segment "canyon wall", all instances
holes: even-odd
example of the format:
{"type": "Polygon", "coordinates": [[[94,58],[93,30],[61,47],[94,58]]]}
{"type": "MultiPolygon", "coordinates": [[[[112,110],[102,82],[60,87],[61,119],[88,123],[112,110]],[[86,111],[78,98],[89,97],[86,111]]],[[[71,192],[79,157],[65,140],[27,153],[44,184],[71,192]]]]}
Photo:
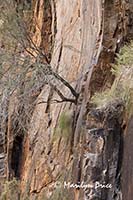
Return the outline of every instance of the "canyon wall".
{"type": "MultiPolygon", "coordinates": [[[[6,142],[0,134],[0,180],[14,177],[20,180],[20,193],[15,199],[48,200],[102,200],[130,200],[132,196],[133,181],[132,152],[132,135],[133,121],[131,116],[127,117],[124,111],[123,104],[119,101],[104,108],[94,108],[90,102],[90,98],[95,92],[99,92],[111,87],[114,77],[111,72],[111,64],[115,61],[115,56],[119,51],[122,46],[133,38],[132,18],[133,19],[132,1],[122,0],[38,0],[33,1],[34,14],[37,21],[37,25],[33,40],[46,53],[53,68],[72,85],[79,94],[78,100],[76,104],[69,102],[56,103],[51,100],[60,98],[49,86],[45,86],[37,98],[37,102],[31,119],[29,131],[23,137],[19,136],[13,137],[13,131],[10,125],[13,106],[9,116],[7,131],[8,132],[6,142]],[[70,183],[79,185],[82,183],[91,186],[86,188],[74,187],[70,188],[70,183]],[[110,188],[95,187],[95,183],[110,184],[110,188]]],[[[66,86],[60,84],[60,89],[66,97],[74,98],[66,86]]]]}

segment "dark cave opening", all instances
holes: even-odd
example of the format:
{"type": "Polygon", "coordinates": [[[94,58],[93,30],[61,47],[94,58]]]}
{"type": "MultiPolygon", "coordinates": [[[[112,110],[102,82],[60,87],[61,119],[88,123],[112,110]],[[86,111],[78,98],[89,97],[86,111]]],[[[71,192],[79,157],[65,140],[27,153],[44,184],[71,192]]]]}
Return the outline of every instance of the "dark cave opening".
{"type": "Polygon", "coordinates": [[[21,135],[17,135],[14,140],[13,142],[13,146],[11,156],[11,168],[13,172],[15,177],[18,179],[20,179],[21,171],[21,167],[22,155],[23,147],[22,149],[23,145],[23,138],[25,138],[21,135]]]}

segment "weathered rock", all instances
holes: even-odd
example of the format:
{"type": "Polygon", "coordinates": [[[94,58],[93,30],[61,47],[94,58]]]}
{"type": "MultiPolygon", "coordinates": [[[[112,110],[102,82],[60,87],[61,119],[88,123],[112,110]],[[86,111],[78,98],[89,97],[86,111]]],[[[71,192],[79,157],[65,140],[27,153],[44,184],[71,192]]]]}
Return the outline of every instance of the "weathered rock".
{"type": "Polygon", "coordinates": [[[121,174],[121,181],[122,189],[123,199],[131,200],[132,198],[132,193],[133,177],[133,169],[132,164],[133,148],[133,142],[132,138],[133,126],[133,116],[131,116],[127,124],[127,126],[125,130],[124,137],[123,147],[123,151],[122,158],[123,156],[122,163],[122,168],[120,172],[121,174]]]}
{"type": "MultiPolygon", "coordinates": [[[[103,1],[97,0],[52,0],[51,3],[42,0],[38,1],[34,0],[34,4],[35,8],[34,13],[39,26],[36,30],[35,34],[33,38],[37,46],[41,46],[50,59],[53,69],[63,76],[80,94],[77,105],[72,104],[67,102],[59,104],[50,102],[51,98],[55,99],[59,98],[57,94],[52,92],[50,86],[45,86],[38,98],[38,102],[34,110],[27,136],[18,139],[16,143],[15,139],[9,146],[10,141],[14,138],[8,121],[8,133],[10,136],[7,141],[8,167],[8,172],[9,178],[12,173],[10,169],[13,165],[14,176],[20,179],[21,187],[21,199],[56,200],[92,200],[111,200],[122,199],[123,192],[123,200],[130,200],[132,195],[131,189],[133,181],[128,178],[129,188],[126,184],[126,182],[122,182],[123,189],[120,188],[120,177],[122,157],[123,153],[122,150],[123,146],[122,142],[123,138],[122,122],[123,118],[123,105],[116,106],[115,111],[109,106],[100,110],[96,109],[92,110],[89,103],[90,97],[93,93],[111,85],[114,77],[110,73],[110,65],[114,60],[115,53],[117,53],[125,39],[131,38],[132,34],[131,28],[132,13],[130,6],[132,2],[124,0],[107,0],[103,1]],[[125,198],[127,186],[129,198],[125,198]],[[70,188],[70,184],[78,184],[76,189],[76,185],[70,188]],[[14,161],[18,155],[18,164],[14,161]],[[86,189],[80,185],[89,185],[86,189]],[[102,189],[99,183],[106,186],[102,189]],[[42,101],[47,102],[49,99],[48,103],[38,103],[42,101]],[[63,187],[65,182],[68,187],[63,187]],[[50,56],[51,50],[54,50],[50,56]]],[[[125,162],[122,170],[126,170],[127,162],[130,158],[126,158],[126,151],[130,155],[127,145],[130,145],[131,129],[131,122],[130,120],[124,156],[125,162]]],[[[71,97],[70,93],[67,89],[62,87],[62,91],[66,96],[71,97]]],[[[3,170],[3,150],[0,159],[0,166],[3,170]]],[[[123,172],[124,181],[126,177],[127,172],[123,172]]],[[[130,171],[132,174],[132,165],[130,171]]]]}

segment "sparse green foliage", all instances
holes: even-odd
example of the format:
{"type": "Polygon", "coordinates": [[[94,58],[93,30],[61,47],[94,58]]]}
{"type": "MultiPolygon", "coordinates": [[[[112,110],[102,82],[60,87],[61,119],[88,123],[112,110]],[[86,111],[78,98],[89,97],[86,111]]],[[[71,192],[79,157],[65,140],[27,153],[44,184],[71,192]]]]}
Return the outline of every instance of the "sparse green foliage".
{"type": "Polygon", "coordinates": [[[0,200],[7,200],[8,199],[9,200],[18,199],[19,195],[19,191],[20,193],[19,188],[19,183],[16,179],[12,179],[14,180],[8,181],[5,182],[3,191],[0,197],[0,200]]]}
{"type": "Polygon", "coordinates": [[[116,66],[116,70],[117,72],[117,68],[119,70],[118,68],[122,66],[132,65],[133,63],[133,42],[129,43],[131,44],[126,45],[122,48],[121,49],[119,53],[117,55],[116,61],[116,65],[113,66],[116,66]]]}
{"type": "Polygon", "coordinates": [[[66,111],[67,112],[63,112],[60,117],[59,119],[59,123],[57,129],[56,127],[52,140],[53,138],[53,141],[61,137],[66,138],[64,139],[68,139],[71,135],[72,131],[72,119],[73,121],[72,115],[71,113],[66,111]]]}
{"type": "Polygon", "coordinates": [[[61,130],[67,130],[68,128],[71,124],[71,120],[72,120],[70,115],[68,114],[70,113],[64,112],[63,112],[60,117],[59,125],[61,130]]]}
{"type": "Polygon", "coordinates": [[[35,91],[36,85],[38,85],[37,81],[31,84],[32,80],[30,78],[31,70],[29,66],[31,62],[31,54],[24,54],[25,50],[30,47],[30,33],[28,27],[30,23],[28,19],[26,24],[25,20],[24,11],[20,13],[18,10],[18,6],[14,0],[7,0],[5,1],[0,1],[0,22],[1,20],[0,27],[0,111],[1,109],[0,116],[0,129],[4,136],[6,129],[6,125],[8,116],[8,112],[9,106],[12,100],[11,99],[12,95],[17,97],[15,108],[12,118],[12,128],[15,129],[15,134],[21,134],[22,132],[26,132],[29,121],[32,112],[35,104],[34,102],[32,93],[35,91]]]}
{"type": "Polygon", "coordinates": [[[67,182],[66,178],[67,176],[68,180],[71,180],[71,175],[69,178],[69,171],[65,169],[62,170],[62,175],[56,183],[55,186],[56,184],[56,186],[53,191],[52,196],[51,194],[50,200],[61,200],[59,199],[63,200],[67,200],[72,198],[72,194],[70,190],[68,188],[64,188],[64,184],[65,180],[67,182]]]}
{"type": "MultiPolygon", "coordinates": [[[[60,199],[65,200],[69,200],[67,199],[71,197],[70,196],[67,190],[62,187],[60,188],[56,188],[53,193],[51,197],[51,200],[58,200],[60,199]],[[69,196],[69,197],[68,198],[68,196],[69,196]]],[[[63,185],[63,184],[62,183],[62,185],[63,185]]]]}
{"type": "Polygon", "coordinates": [[[117,55],[116,63],[117,64],[113,65],[112,70],[113,73],[116,77],[111,88],[104,91],[100,93],[97,93],[92,97],[91,102],[100,107],[102,106],[106,106],[111,103],[118,100],[122,101],[128,113],[129,113],[133,112],[133,42],[131,42],[131,44],[127,46],[125,46],[121,49],[120,54],[117,55]]]}
{"type": "Polygon", "coordinates": [[[71,135],[72,129],[72,119],[73,121],[71,113],[67,112],[63,112],[60,117],[59,124],[60,129],[61,133],[62,136],[66,138],[71,135]]]}
{"type": "MultiPolygon", "coordinates": [[[[8,0],[4,1],[0,0],[0,51],[0,103],[2,111],[2,115],[0,114],[1,121],[0,125],[1,131],[3,131],[4,133],[2,121],[7,122],[8,114],[8,109],[12,96],[16,96],[17,100],[12,118],[13,118],[12,123],[15,134],[27,132],[27,131],[34,107],[38,96],[42,90],[43,86],[47,84],[60,96],[61,100],[56,100],[54,101],[60,103],[65,101],[68,102],[76,103],[78,95],[69,83],[61,77],[58,73],[54,72],[52,68],[49,64],[47,57],[43,52],[34,42],[32,38],[32,28],[30,27],[32,15],[32,12],[30,12],[31,4],[27,11],[27,7],[22,1],[22,5],[20,5],[13,0],[8,0]],[[58,83],[67,87],[75,98],[70,99],[64,96],[57,84],[58,83]],[[1,102],[6,98],[6,105],[1,102]]],[[[36,26],[33,22],[31,26],[36,26]]]]}

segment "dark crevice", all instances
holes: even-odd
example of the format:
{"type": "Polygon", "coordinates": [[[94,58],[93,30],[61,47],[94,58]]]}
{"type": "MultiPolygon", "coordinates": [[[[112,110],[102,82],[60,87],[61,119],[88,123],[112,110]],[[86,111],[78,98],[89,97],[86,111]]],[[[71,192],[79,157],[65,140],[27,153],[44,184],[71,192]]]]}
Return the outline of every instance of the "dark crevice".
{"type": "Polygon", "coordinates": [[[116,186],[116,190],[114,194],[114,199],[117,199],[118,197],[118,191],[122,190],[121,189],[121,172],[122,168],[123,156],[123,133],[121,128],[120,133],[120,142],[119,147],[118,158],[118,162],[116,172],[115,182],[116,186]]]}
{"type": "Polygon", "coordinates": [[[21,163],[22,159],[23,145],[23,141],[24,137],[20,135],[17,135],[14,140],[13,142],[13,146],[11,154],[11,168],[14,174],[13,173],[14,177],[16,177],[18,179],[20,179],[21,173],[21,163]]]}
{"type": "Polygon", "coordinates": [[[45,58],[46,63],[50,63],[52,54],[51,52],[53,51],[51,51],[52,47],[52,36],[51,38],[52,33],[51,29],[52,23],[52,12],[50,2],[49,0],[45,1],[44,0],[44,5],[43,20],[43,24],[41,32],[41,36],[42,42],[41,40],[40,48],[45,55],[46,55],[47,59],[45,58]]]}
{"type": "Polygon", "coordinates": [[[63,42],[62,40],[60,50],[58,60],[57,64],[58,62],[57,69],[56,69],[57,71],[61,60],[63,47],[63,42]]]}
{"type": "Polygon", "coordinates": [[[37,3],[37,7],[36,14],[38,18],[39,13],[40,1],[41,0],[38,0],[37,3]]]}
{"type": "Polygon", "coordinates": [[[121,129],[120,134],[120,143],[119,150],[118,163],[116,174],[116,179],[118,176],[118,175],[121,171],[122,164],[123,156],[123,134],[121,129]]]}
{"type": "Polygon", "coordinates": [[[57,22],[56,9],[56,5],[55,0],[53,0],[53,7],[54,17],[53,15],[54,19],[53,18],[54,22],[54,39],[57,32],[57,22]]]}

